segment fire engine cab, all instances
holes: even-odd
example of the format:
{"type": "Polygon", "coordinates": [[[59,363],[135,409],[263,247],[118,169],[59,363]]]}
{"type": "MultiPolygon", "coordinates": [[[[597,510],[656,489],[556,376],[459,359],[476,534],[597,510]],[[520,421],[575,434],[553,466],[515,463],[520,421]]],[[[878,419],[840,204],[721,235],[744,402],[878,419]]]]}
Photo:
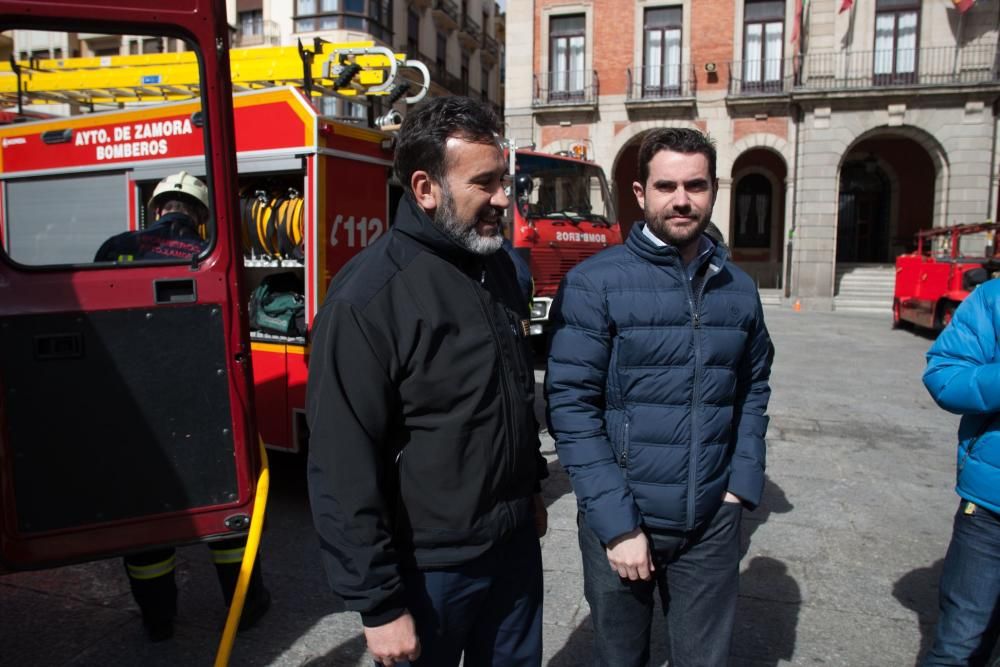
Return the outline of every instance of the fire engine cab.
{"type": "Polygon", "coordinates": [[[549,311],[562,279],[571,268],[588,257],[608,247],[622,243],[622,235],[603,170],[596,164],[571,153],[548,154],[511,146],[507,151],[513,180],[513,192],[511,208],[508,218],[513,246],[529,263],[534,284],[530,331],[532,335],[544,335],[549,329],[549,311]]]}

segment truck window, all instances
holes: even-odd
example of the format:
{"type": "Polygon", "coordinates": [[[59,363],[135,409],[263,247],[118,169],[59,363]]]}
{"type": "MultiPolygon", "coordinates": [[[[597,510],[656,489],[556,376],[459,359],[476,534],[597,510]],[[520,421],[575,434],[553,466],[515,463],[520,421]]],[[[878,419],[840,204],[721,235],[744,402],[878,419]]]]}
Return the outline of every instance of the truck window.
{"type": "Polygon", "coordinates": [[[179,35],[135,35],[62,32],[13,29],[15,43],[31,45],[31,56],[0,67],[0,92],[7,115],[0,128],[0,247],[14,263],[31,267],[133,265],[156,263],[190,263],[208,254],[214,245],[215,229],[210,185],[207,138],[203,133],[200,54],[179,35]],[[149,180],[152,173],[171,190],[151,202],[149,180]]]}
{"type": "Polygon", "coordinates": [[[524,153],[517,156],[517,174],[529,174],[533,182],[529,192],[519,191],[515,193],[522,215],[527,219],[539,218],[583,220],[608,224],[615,219],[608,187],[601,167],[581,161],[524,153]]]}

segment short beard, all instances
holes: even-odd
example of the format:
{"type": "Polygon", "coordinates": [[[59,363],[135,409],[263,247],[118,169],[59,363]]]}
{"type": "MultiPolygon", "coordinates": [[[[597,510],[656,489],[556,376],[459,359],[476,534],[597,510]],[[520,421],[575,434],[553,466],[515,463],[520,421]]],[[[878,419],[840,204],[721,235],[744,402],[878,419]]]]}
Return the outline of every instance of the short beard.
{"type": "Polygon", "coordinates": [[[442,201],[435,211],[432,221],[434,225],[465,250],[477,255],[492,255],[502,247],[503,238],[499,230],[499,220],[496,234],[489,236],[484,236],[479,233],[476,227],[477,218],[471,225],[459,219],[455,210],[454,200],[446,187],[442,186],[442,201]]]}
{"type": "Polygon", "coordinates": [[[710,221],[710,215],[702,217],[696,227],[689,233],[675,236],[666,221],[667,215],[663,212],[655,213],[644,207],[644,215],[647,225],[654,234],[663,241],[677,248],[682,249],[697,241],[707,228],[710,221]]]}

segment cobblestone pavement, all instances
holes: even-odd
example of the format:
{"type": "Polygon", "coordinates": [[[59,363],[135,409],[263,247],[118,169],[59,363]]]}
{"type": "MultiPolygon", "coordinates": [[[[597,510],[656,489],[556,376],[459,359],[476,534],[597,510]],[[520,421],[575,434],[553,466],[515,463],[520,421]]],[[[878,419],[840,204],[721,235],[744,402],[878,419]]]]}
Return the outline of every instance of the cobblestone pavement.
{"type": "MultiPolygon", "coordinates": [[[[768,478],[762,508],[744,515],[744,557],[732,665],[739,667],[778,665],[912,666],[928,644],[936,613],[936,585],[957,500],[953,492],[956,418],[937,409],[919,382],[930,338],[907,330],[891,330],[887,318],[837,313],[798,313],[774,307],[765,312],[777,350],[772,385],[768,478]]],[[[83,666],[140,665],[147,667],[211,664],[225,616],[206,549],[192,546],[179,551],[180,612],[175,639],[159,644],[147,643],[119,560],[0,577],[0,663],[7,665],[83,666]]],[[[319,564],[306,498],[301,459],[274,454],[272,491],[262,555],[266,580],[275,600],[271,611],[256,628],[239,635],[231,664],[291,666],[369,665],[357,617],[333,612],[319,564]]],[[[552,440],[543,433],[543,447],[552,473],[543,490],[550,510],[550,531],[543,541],[545,576],[545,664],[556,666],[589,665],[592,638],[576,540],[575,505],[568,479],[556,460],[552,440]]],[[[665,625],[657,619],[652,664],[666,665],[665,625]]]]}

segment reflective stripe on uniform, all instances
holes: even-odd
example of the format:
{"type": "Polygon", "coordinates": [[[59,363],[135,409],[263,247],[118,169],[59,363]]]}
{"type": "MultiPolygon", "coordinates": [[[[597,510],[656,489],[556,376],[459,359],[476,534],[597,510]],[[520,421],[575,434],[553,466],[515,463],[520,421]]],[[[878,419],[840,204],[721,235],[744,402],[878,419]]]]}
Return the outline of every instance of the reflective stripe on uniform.
{"type": "Polygon", "coordinates": [[[158,578],[174,571],[177,557],[173,555],[168,558],[153,564],[145,565],[140,565],[126,564],[129,577],[138,580],[148,580],[158,578]]]}
{"type": "Polygon", "coordinates": [[[245,550],[242,546],[237,548],[221,550],[211,549],[212,559],[215,564],[230,564],[242,562],[245,550]]]}

